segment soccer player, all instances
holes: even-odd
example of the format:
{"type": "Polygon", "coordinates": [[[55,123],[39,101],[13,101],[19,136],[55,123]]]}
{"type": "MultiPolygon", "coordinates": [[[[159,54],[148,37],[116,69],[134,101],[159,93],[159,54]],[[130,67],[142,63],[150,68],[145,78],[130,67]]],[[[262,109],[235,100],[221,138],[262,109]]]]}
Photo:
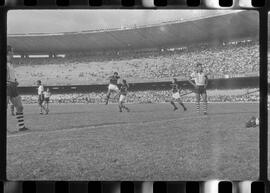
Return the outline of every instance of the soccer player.
{"type": "Polygon", "coordinates": [[[123,79],[122,82],[122,84],[120,88],[120,92],[119,105],[119,111],[122,112],[122,108],[123,109],[127,110],[128,113],[130,111],[129,108],[127,108],[124,104],[124,103],[126,99],[127,93],[129,86],[126,81],[126,80],[123,79]]]}
{"type": "Polygon", "coordinates": [[[37,83],[38,89],[37,87],[38,93],[38,104],[40,107],[40,114],[43,114],[43,109],[46,113],[46,109],[43,105],[44,99],[44,87],[41,82],[41,80],[38,80],[37,83]]]}
{"type": "MultiPolygon", "coordinates": [[[[15,112],[14,114],[15,111],[15,108],[13,104],[11,102],[10,107],[12,117],[13,116],[15,116],[15,112]]],[[[17,86],[20,84],[18,83],[16,78],[15,77],[15,82],[17,86]]]]}
{"type": "Polygon", "coordinates": [[[21,101],[21,97],[18,93],[17,84],[15,80],[16,79],[15,75],[15,71],[14,67],[12,63],[13,52],[12,47],[8,45],[7,48],[7,105],[9,101],[13,104],[16,109],[16,117],[18,124],[18,130],[21,131],[25,131],[29,129],[27,128],[26,128],[24,123],[23,106],[21,101]]]}
{"type": "Polygon", "coordinates": [[[207,115],[207,95],[206,90],[208,82],[208,78],[206,74],[203,72],[203,68],[201,63],[197,63],[196,66],[196,71],[192,73],[190,77],[189,82],[194,86],[196,95],[196,109],[199,114],[200,112],[200,98],[202,95],[203,103],[203,107],[204,115],[207,115]],[[193,79],[194,81],[194,82],[192,81],[193,79]]]}
{"type": "Polygon", "coordinates": [[[119,94],[119,89],[117,85],[118,81],[118,80],[120,77],[117,72],[114,72],[113,76],[108,77],[110,78],[109,87],[108,85],[108,90],[106,98],[106,102],[105,104],[107,105],[111,94],[112,92],[116,92],[118,96],[119,94]]]}
{"type": "Polygon", "coordinates": [[[254,127],[259,126],[259,117],[252,116],[250,119],[250,121],[249,119],[246,123],[246,128],[254,127]]]}
{"type": "Polygon", "coordinates": [[[10,104],[10,109],[12,117],[13,116],[15,116],[15,108],[13,104],[10,104]]]}
{"type": "Polygon", "coordinates": [[[174,112],[175,111],[178,109],[176,105],[175,106],[175,101],[178,102],[183,108],[185,112],[187,109],[184,105],[182,101],[180,96],[180,92],[179,85],[177,83],[177,79],[175,78],[173,78],[171,86],[172,88],[172,100],[170,102],[174,108],[174,112]]]}
{"type": "Polygon", "coordinates": [[[48,87],[47,89],[44,93],[44,101],[46,110],[46,114],[48,114],[49,110],[49,102],[51,95],[51,93],[48,87]]]}

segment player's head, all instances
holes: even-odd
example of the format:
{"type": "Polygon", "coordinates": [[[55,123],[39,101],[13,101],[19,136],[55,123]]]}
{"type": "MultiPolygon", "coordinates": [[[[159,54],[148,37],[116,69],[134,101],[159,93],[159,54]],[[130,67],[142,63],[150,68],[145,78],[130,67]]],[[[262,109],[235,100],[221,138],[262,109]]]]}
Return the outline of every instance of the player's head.
{"type": "Polygon", "coordinates": [[[41,85],[41,80],[37,80],[37,85],[41,85]]]}
{"type": "Polygon", "coordinates": [[[125,86],[127,83],[125,79],[122,80],[122,81],[125,86]]]}
{"type": "Polygon", "coordinates": [[[198,71],[202,71],[202,63],[199,63],[199,61],[196,65],[196,70],[198,71]]]}
{"type": "Polygon", "coordinates": [[[118,72],[114,72],[114,76],[118,76],[118,72]]]}
{"type": "Polygon", "coordinates": [[[172,82],[175,83],[177,82],[177,78],[173,78],[172,82]]]}

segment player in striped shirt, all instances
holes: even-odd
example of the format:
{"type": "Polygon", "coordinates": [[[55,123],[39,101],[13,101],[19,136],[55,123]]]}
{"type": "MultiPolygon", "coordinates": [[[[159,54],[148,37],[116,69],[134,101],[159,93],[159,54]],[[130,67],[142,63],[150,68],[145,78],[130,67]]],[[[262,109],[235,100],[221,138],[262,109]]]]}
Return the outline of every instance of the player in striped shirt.
{"type": "Polygon", "coordinates": [[[207,75],[203,72],[203,68],[201,63],[197,63],[196,67],[196,71],[192,73],[190,77],[189,82],[194,86],[196,95],[196,109],[199,114],[200,112],[200,98],[202,95],[203,103],[203,107],[204,115],[207,115],[207,95],[206,90],[208,82],[208,80],[207,75]]]}
{"type": "Polygon", "coordinates": [[[178,109],[176,105],[175,106],[175,101],[178,102],[183,108],[185,112],[187,109],[184,105],[181,99],[179,86],[177,82],[177,80],[178,79],[174,78],[171,85],[172,89],[172,100],[170,102],[174,108],[174,112],[175,111],[178,109]]]}
{"type": "Polygon", "coordinates": [[[129,86],[126,81],[126,80],[123,79],[122,82],[122,84],[120,88],[120,92],[119,105],[119,111],[122,112],[122,108],[123,109],[127,110],[128,113],[130,111],[129,108],[127,108],[124,104],[126,100],[128,90],[129,86]]]}
{"type": "Polygon", "coordinates": [[[13,51],[11,46],[7,46],[7,83],[6,81],[7,87],[7,105],[9,101],[16,109],[16,117],[18,124],[18,130],[21,131],[25,131],[29,129],[27,128],[26,128],[24,123],[23,106],[21,101],[21,97],[18,93],[17,85],[19,85],[16,82],[15,71],[14,67],[12,63],[13,51]]]}
{"type": "Polygon", "coordinates": [[[111,76],[109,77],[110,81],[109,83],[108,90],[106,98],[106,100],[105,104],[107,105],[111,94],[112,92],[116,92],[118,96],[120,91],[117,85],[118,81],[120,78],[120,77],[117,72],[114,72],[113,76],[111,76]]]}

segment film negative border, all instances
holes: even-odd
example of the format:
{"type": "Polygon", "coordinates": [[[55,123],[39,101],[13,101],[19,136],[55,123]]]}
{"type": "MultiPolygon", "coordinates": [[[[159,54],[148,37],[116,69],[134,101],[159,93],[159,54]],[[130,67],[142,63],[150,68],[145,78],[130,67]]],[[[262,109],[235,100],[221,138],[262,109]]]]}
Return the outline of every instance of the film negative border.
{"type": "Polygon", "coordinates": [[[61,193],[91,193],[89,192],[96,193],[266,193],[266,185],[264,182],[260,181],[253,182],[249,181],[237,182],[223,181],[219,181],[213,180],[214,181],[202,182],[63,182],[33,182],[29,181],[25,182],[9,182],[1,183],[2,192],[11,193],[61,193]]]}
{"type": "MultiPolygon", "coordinates": [[[[267,137],[268,133],[267,128],[267,109],[265,108],[267,105],[267,87],[267,66],[267,33],[268,25],[267,27],[268,8],[267,10],[268,3],[258,3],[258,1],[252,1],[252,5],[257,5],[253,8],[260,7],[260,17],[260,69],[260,113],[262,118],[260,132],[260,174],[259,181],[251,183],[251,192],[269,192],[269,183],[267,180],[267,170],[268,156],[267,149],[268,141],[267,137]]],[[[106,186],[106,183],[114,183],[112,182],[106,182],[105,184],[101,182],[85,182],[85,184],[79,187],[87,187],[87,192],[107,192],[105,189],[111,185],[106,186]]],[[[49,185],[54,192],[71,192],[71,184],[82,183],[84,182],[52,182],[53,186],[49,185]]],[[[203,182],[182,182],[175,186],[183,188],[187,193],[192,192],[200,192],[203,182]]],[[[5,6],[3,0],[0,2],[0,6],[3,5],[0,9],[0,26],[3,26],[2,30],[6,28],[6,15],[7,7],[12,9],[20,8],[20,3],[14,7],[13,6],[5,6]]],[[[152,182],[152,189],[154,193],[163,192],[169,192],[170,182],[152,182]]],[[[136,192],[137,187],[140,182],[120,182],[117,184],[121,184],[120,192],[136,192]]],[[[39,187],[38,183],[43,183],[43,182],[22,182],[22,192],[36,192],[39,187]]],[[[6,176],[5,165],[6,159],[1,157],[1,163],[0,174],[2,180],[0,184],[0,191],[4,192],[5,182],[6,176]]],[[[218,187],[219,192],[229,192],[235,186],[233,182],[225,181],[223,182],[219,182],[218,187]]],[[[0,37],[1,47],[0,51],[1,59],[5,58],[6,53],[5,49],[6,43],[6,32],[1,30],[0,37]]],[[[1,129],[1,155],[6,155],[6,131],[1,129]]],[[[155,1],[155,6],[161,7],[166,6],[170,6],[170,3],[166,2],[167,3],[155,1]]],[[[139,0],[135,2],[135,7],[145,8],[139,0]]],[[[1,71],[1,86],[4,86],[5,78],[4,74],[1,71]]],[[[2,127],[6,119],[6,115],[0,117],[2,127]]],[[[64,6],[70,6],[69,2],[57,5],[60,7],[67,8],[64,6]]],[[[23,8],[30,8],[33,6],[29,0],[27,7],[23,8]]],[[[5,106],[5,101],[1,99],[0,105],[5,106]]],[[[44,4],[45,6],[56,6],[49,4],[44,4]]],[[[5,96],[5,92],[3,92],[1,96],[5,96]]],[[[90,6],[98,6],[100,5],[92,5],[89,3],[90,6]]],[[[126,4],[128,7],[134,5],[126,4]]],[[[1,61],[5,64],[5,59],[1,61]]],[[[112,6],[112,3],[107,5],[112,6]]],[[[102,2],[100,6],[104,5],[102,2]]],[[[119,7],[119,4],[115,5],[119,7]]],[[[188,6],[194,6],[193,4],[188,6]]],[[[50,182],[44,182],[49,184],[50,182]]]]}
{"type": "Polygon", "coordinates": [[[125,7],[129,8],[133,7],[134,8],[159,8],[166,7],[166,8],[170,7],[174,8],[177,7],[186,8],[184,7],[194,8],[198,7],[203,8],[228,8],[232,9],[247,8],[259,8],[265,6],[265,0],[0,0],[0,6],[16,7],[21,6],[29,7],[44,6],[54,6],[61,7],[76,6],[93,7],[97,8],[98,7],[111,6],[115,8],[121,8],[125,7]]]}

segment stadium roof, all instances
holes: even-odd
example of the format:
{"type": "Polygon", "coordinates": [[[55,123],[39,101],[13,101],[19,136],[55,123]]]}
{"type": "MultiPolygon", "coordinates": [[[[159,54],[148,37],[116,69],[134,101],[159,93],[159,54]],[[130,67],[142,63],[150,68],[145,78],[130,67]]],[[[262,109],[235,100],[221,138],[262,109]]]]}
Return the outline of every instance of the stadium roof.
{"type": "Polygon", "coordinates": [[[87,51],[95,51],[111,49],[129,49],[152,48],[161,48],[177,46],[185,46],[191,44],[203,42],[214,43],[225,41],[230,41],[238,39],[258,39],[259,29],[259,22],[258,13],[254,11],[242,11],[232,13],[184,21],[176,21],[144,26],[133,28],[128,28],[112,29],[97,31],[89,31],[71,32],[50,34],[46,33],[21,34],[11,35],[8,36],[8,44],[12,45],[16,54],[47,54],[51,52],[56,53],[63,53],[87,51]]]}

